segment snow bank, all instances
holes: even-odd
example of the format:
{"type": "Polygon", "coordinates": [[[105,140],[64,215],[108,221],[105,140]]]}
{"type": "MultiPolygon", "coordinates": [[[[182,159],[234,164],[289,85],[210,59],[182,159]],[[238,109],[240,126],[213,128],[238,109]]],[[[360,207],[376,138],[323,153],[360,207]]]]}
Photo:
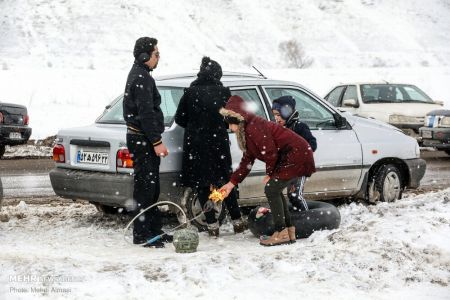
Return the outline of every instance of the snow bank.
{"type": "Polygon", "coordinates": [[[117,217],[103,216],[91,206],[81,204],[27,205],[23,203],[15,207],[7,206],[2,209],[0,220],[10,219],[0,223],[0,263],[2,271],[0,278],[0,298],[70,298],[132,298],[173,299],[177,298],[222,299],[331,299],[449,299],[450,270],[450,189],[409,197],[394,203],[381,203],[373,207],[355,203],[341,206],[342,224],[338,230],[318,232],[307,239],[299,240],[293,245],[266,248],[258,245],[258,240],[248,232],[242,235],[234,235],[230,224],[223,225],[220,239],[211,239],[201,232],[198,252],[190,254],[176,254],[171,245],[164,249],[147,249],[127,244],[122,237],[122,229],[127,221],[117,217]],[[24,276],[32,276],[45,282],[21,282],[24,276]],[[40,293],[31,293],[32,287],[45,289],[40,293]],[[28,289],[20,294],[19,289],[28,289]]]}

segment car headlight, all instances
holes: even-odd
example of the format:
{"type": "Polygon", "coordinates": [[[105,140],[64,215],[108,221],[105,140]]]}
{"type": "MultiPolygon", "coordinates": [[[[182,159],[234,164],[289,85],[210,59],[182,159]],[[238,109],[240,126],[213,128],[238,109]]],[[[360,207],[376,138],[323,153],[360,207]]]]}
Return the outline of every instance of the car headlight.
{"type": "Polygon", "coordinates": [[[420,123],[419,119],[415,117],[410,116],[398,115],[390,115],[389,118],[389,123],[394,124],[406,124],[411,123],[415,124],[419,122],[420,123]]]}
{"type": "Polygon", "coordinates": [[[450,117],[442,117],[439,123],[439,127],[450,127],[450,117]]]}

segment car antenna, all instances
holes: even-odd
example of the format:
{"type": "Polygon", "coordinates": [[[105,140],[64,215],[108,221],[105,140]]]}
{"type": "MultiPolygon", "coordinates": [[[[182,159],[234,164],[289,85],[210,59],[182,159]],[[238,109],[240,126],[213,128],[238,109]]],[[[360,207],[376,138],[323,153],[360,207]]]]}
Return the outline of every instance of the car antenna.
{"type": "Polygon", "coordinates": [[[259,74],[261,76],[265,79],[267,79],[267,77],[262,74],[255,66],[252,66],[259,74]]]}

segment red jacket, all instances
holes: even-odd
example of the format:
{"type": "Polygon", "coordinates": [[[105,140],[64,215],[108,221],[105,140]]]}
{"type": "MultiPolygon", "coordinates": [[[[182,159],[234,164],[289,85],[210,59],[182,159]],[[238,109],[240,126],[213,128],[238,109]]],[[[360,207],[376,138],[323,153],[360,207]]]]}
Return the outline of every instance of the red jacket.
{"type": "Polygon", "coordinates": [[[286,180],[301,176],[309,176],[316,171],[313,156],[313,152],[307,141],[292,131],[281,126],[276,123],[267,121],[246,110],[245,103],[243,99],[238,96],[232,96],[225,107],[225,109],[220,112],[227,115],[227,111],[233,115],[238,114],[242,116],[245,121],[244,126],[246,150],[245,150],[238,169],[232,175],[230,181],[235,185],[243,181],[250,171],[256,158],[266,163],[266,174],[272,178],[276,178],[286,180]]]}

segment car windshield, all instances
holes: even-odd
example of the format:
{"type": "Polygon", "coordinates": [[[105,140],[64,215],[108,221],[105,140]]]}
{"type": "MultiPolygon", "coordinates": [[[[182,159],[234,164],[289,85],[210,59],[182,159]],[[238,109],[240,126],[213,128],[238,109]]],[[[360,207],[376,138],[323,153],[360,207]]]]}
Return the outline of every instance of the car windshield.
{"type": "Polygon", "coordinates": [[[409,102],[428,103],[433,103],[432,99],[417,87],[413,85],[395,84],[362,84],[361,87],[361,95],[363,103],[378,103],[382,102],[401,103],[409,102]]]}
{"type": "MultiPolygon", "coordinates": [[[[158,87],[158,90],[161,96],[161,104],[160,106],[163,112],[165,126],[169,126],[172,124],[177,107],[182,96],[184,91],[184,89],[180,87],[158,87]]],[[[123,94],[117,98],[108,106],[106,108],[102,115],[95,122],[99,123],[125,124],[123,116],[123,94]]]]}

